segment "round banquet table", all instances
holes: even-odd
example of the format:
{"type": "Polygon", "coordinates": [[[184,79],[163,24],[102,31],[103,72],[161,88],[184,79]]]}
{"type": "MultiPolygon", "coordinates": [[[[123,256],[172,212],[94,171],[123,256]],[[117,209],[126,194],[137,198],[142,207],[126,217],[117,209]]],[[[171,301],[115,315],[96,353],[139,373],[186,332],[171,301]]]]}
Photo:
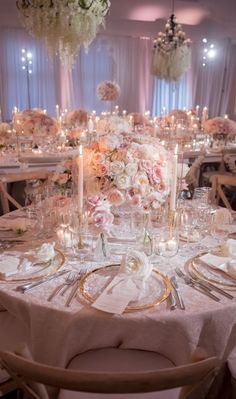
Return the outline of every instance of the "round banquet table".
{"type": "MultiPolygon", "coordinates": [[[[216,302],[188,286],[179,278],[178,282],[186,309],[182,310],[178,309],[171,311],[169,300],[145,310],[120,314],[111,314],[95,309],[79,295],[75,298],[70,307],[65,307],[65,297],[58,295],[49,303],[47,298],[54,288],[65,280],[65,276],[61,276],[22,294],[14,289],[19,283],[0,281],[0,303],[1,309],[0,316],[7,312],[14,320],[14,328],[16,332],[19,327],[19,334],[18,341],[24,340],[29,347],[35,360],[49,364],[65,367],[73,356],[91,349],[109,347],[117,347],[127,349],[138,349],[157,352],[162,354],[169,358],[177,365],[189,362],[191,354],[199,347],[203,348],[208,356],[216,356],[228,362],[232,378],[236,378],[236,291],[231,292],[235,298],[231,300],[217,294],[220,298],[220,302],[216,302]]],[[[176,265],[183,269],[185,263],[189,256],[177,255],[168,262],[164,259],[158,260],[158,269],[169,276],[174,274],[176,265]]],[[[7,340],[8,334],[12,328],[10,323],[5,323],[0,329],[0,348],[5,349],[9,347],[7,340]]],[[[97,267],[102,263],[89,261],[85,266],[89,269],[97,267]]],[[[66,259],[63,267],[74,269],[76,264],[66,259]]],[[[31,247],[37,243],[29,239],[26,246],[31,247]]],[[[24,211],[16,211],[16,215],[24,211]]]]}

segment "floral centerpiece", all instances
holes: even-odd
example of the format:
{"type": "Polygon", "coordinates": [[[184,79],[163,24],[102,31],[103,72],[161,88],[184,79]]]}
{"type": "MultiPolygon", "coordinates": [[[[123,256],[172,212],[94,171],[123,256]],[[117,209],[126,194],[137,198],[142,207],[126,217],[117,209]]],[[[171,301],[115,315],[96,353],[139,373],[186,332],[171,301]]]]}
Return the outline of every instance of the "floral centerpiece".
{"type": "Polygon", "coordinates": [[[2,122],[4,123],[0,123],[0,149],[2,146],[2,148],[12,143],[12,139],[14,136],[11,125],[8,123],[2,122]]]}
{"type": "Polygon", "coordinates": [[[146,125],[150,124],[150,122],[148,118],[144,115],[141,113],[135,112],[128,114],[128,118],[132,117],[132,122],[134,126],[141,125],[146,125]]]}
{"type": "Polygon", "coordinates": [[[50,54],[59,54],[60,58],[66,64],[72,65],[75,57],[78,53],[81,45],[87,46],[93,41],[97,34],[99,26],[104,24],[105,17],[109,10],[110,6],[110,0],[83,0],[79,1],[75,0],[66,1],[58,0],[47,1],[41,0],[33,0],[29,1],[21,0],[17,0],[16,3],[23,23],[27,30],[35,37],[40,40],[44,40],[48,48],[50,54]]]}
{"type": "Polygon", "coordinates": [[[184,124],[188,124],[188,116],[187,112],[179,109],[174,109],[176,110],[173,110],[166,115],[164,119],[167,124],[170,125],[173,123],[173,119],[175,123],[179,121],[180,122],[181,120],[184,124]]]}
{"type": "Polygon", "coordinates": [[[236,122],[230,119],[221,117],[217,117],[206,120],[203,124],[203,128],[205,132],[211,135],[219,134],[220,135],[227,135],[225,136],[232,135],[236,135],[236,122]]]}
{"type": "Polygon", "coordinates": [[[34,110],[28,109],[30,110],[25,110],[21,112],[17,112],[14,116],[13,121],[13,126],[15,130],[18,134],[22,134],[27,136],[31,135],[46,136],[51,136],[59,134],[59,126],[56,120],[43,113],[41,110],[34,110]]]}
{"type": "Polygon", "coordinates": [[[115,82],[106,80],[99,83],[96,90],[98,99],[102,100],[103,101],[117,101],[120,95],[120,88],[118,84],[115,82]]]}
{"type": "Polygon", "coordinates": [[[131,127],[129,121],[121,117],[114,115],[115,116],[111,116],[100,119],[97,123],[97,128],[96,128],[98,136],[99,135],[103,135],[115,133],[117,134],[122,133],[130,133],[131,131],[131,127]]]}
{"type": "Polygon", "coordinates": [[[69,128],[79,126],[86,126],[87,128],[88,118],[88,114],[86,111],[78,109],[70,112],[65,115],[65,124],[67,128],[69,128]]]}
{"type": "Polygon", "coordinates": [[[85,186],[87,197],[93,197],[101,193],[106,196],[111,205],[118,207],[124,204],[135,208],[139,208],[147,210],[152,209],[158,209],[164,202],[169,194],[170,166],[169,156],[165,149],[158,143],[150,143],[134,142],[130,137],[114,134],[100,137],[97,141],[92,143],[84,152],[84,158],[85,186]]]}

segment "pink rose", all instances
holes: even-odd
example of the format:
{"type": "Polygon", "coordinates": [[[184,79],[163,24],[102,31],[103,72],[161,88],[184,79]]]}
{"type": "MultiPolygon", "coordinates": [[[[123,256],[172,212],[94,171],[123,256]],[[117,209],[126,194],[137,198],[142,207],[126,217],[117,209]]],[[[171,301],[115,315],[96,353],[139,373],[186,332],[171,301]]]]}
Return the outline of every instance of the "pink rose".
{"type": "Polygon", "coordinates": [[[95,211],[91,214],[93,220],[94,226],[100,231],[98,232],[104,231],[108,233],[109,233],[109,231],[114,219],[114,217],[110,211],[110,210],[105,208],[101,208],[99,210],[95,209],[95,211]]]}
{"type": "Polygon", "coordinates": [[[139,163],[139,169],[140,171],[144,171],[149,174],[150,173],[151,173],[153,165],[153,163],[149,160],[141,160],[139,163]]]}
{"type": "Polygon", "coordinates": [[[104,163],[105,159],[105,158],[104,154],[100,153],[96,153],[96,155],[95,153],[92,159],[93,164],[96,165],[104,163]]]}
{"type": "Polygon", "coordinates": [[[99,178],[100,177],[107,175],[108,173],[109,168],[107,163],[100,163],[102,164],[97,164],[96,167],[96,174],[99,178]]]}
{"type": "Polygon", "coordinates": [[[162,180],[162,176],[161,169],[159,165],[154,165],[152,169],[151,173],[148,174],[149,179],[151,184],[154,186],[160,184],[162,180]]]}
{"type": "Polygon", "coordinates": [[[112,190],[108,192],[107,197],[111,205],[115,205],[117,206],[121,205],[124,201],[125,199],[123,193],[117,189],[112,189],[112,190]]]}
{"type": "Polygon", "coordinates": [[[138,208],[142,206],[142,199],[141,195],[137,195],[139,194],[135,195],[134,195],[131,200],[130,202],[131,206],[135,207],[139,207],[138,208]]]}

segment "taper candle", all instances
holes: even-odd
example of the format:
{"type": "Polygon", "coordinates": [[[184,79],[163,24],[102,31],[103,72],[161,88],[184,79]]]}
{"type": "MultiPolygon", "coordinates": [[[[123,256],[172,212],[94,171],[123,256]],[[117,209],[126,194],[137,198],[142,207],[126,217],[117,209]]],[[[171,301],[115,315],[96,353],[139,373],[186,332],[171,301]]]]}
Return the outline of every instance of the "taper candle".
{"type": "Polygon", "coordinates": [[[79,213],[82,214],[83,208],[83,147],[80,143],[79,147],[78,164],[78,203],[79,213]]]}
{"type": "Polygon", "coordinates": [[[176,209],[176,205],[177,187],[177,179],[178,161],[178,143],[175,148],[173,159],[172,179],[171,184],[170,203],[170,209],[171,211],[175,211],[176,209]]]}

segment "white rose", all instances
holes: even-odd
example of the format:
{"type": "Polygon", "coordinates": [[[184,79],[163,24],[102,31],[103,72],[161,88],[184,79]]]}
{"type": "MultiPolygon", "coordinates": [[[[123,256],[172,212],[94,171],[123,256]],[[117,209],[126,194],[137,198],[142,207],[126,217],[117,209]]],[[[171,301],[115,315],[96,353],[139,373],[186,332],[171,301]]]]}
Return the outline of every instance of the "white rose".
{"type": "Polygon", "coordinates": [[[110,163],[110,172],[115,175],[116,175],[120,174],[124,172],[124,166],[125,168],[124,162],[120,161],[115,161],[110,163]]]}
{"type": "Polygon", "coordinates": [[[138,169],[138,164],[136,163],[131,163],[131,162],[127,164],[125,170],[125,171],[128,176],[133,176],[137,173],[138,169]]]}
{"type": "Polygon", "coordinates": [[[38,261],[46,262],[53,259],[55,257],[55,253],[54,246],[55,244],[44,243],[41,247],[38,252],[37,257],[40,260],[38,261]]]}
{"type": "Polygon", "coordinates": [[[149,263],[149,260],[145,253],[139,251],[133,250],[129,250],[122,260],[122,262],[120,268],[120,272],[123,273],[131,274],[135,274],[135,276],[140,277],[144,280],[146,280],[150,275],[152,271],[152,264],[149,263]]]}
{"type": "Polygon", "coordinates": [[[127,189],[130,185],[130,177],[127,175],[123,173],[116,176],[116,184],[119,189],[127,189]]]}

